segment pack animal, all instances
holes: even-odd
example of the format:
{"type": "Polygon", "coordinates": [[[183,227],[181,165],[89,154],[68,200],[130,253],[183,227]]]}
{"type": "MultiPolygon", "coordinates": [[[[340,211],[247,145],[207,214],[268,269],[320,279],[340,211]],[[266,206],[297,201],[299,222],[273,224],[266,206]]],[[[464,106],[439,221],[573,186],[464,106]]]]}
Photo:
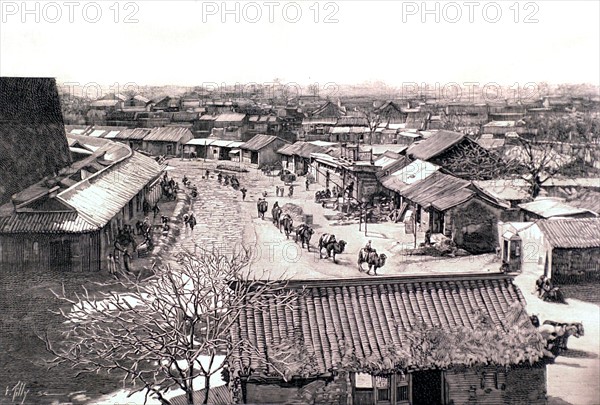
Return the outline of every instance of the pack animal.
{"type": "Polygon", "coordinates": [[[289,235],[292,233],[293,229],[293,220],[290,215],[286,213],[282,215],[279,219],[279,228],[280,232],[284,231],[287,239],[288,238],[289,240],[289,235]]]}
{"type": "Polygon", "coordinates": [[[299,239],[301,243],[301,247],[304,248],[305,243],[306,244],[307,250],[310,251],[310,240],[313,234],[314,234],[314,230],[309,226],[306,224],[301,224],[301,225],[297,227],[296,232],[295,242],[298,242],[299,239]]]}
{"type": "Polygon", "coordinates": [[[364,247],[359,251],[358,258],[358,263],[359,271],[361,272],[365,271],[363,267],[363,262],[368,264],[367,274],[370,274],[371,269],[373,269],[373,275],[377,275],[377,269],[383,267],[385,264],[387,257],[384,253],[378,255],[375,249],[368,251],[364,247]]]}
{"type": "Polygon", "coordinates": [[[322,250],[325,249],[327,254],[327,258],[331,257],[333,258],[333,262],[337,264],[336,255],[343,253],[346,245],[346,242],[342,240],[336,241],[335,235],[329,234],[323,234],[319,239],[318,247],[319,251],[319,256],[321,260],[322,257],[322,250]]]}

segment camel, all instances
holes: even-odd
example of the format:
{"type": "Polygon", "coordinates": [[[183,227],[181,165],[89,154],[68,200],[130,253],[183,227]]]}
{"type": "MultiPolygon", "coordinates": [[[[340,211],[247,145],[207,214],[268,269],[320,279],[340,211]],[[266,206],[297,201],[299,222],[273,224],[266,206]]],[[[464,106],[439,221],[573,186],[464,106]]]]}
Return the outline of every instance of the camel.
{"type": "Polygon", "coordinates": [[[268,209],[268,203],[267,201],[263,199],[259,199],[257,203],[258,217],[264,220],[264,216],[268,209]]]}
{"type": "Polygon", "coordinates": [[[345,241],[341,240],[337,242],[334,235],[328,234],[324,234],[320,237],[318,246],[320,259],[322,258],[322,249],[325,249],[327,253],[327,258],[333,257],[333,262],[337,264],[336,258],[336,254],[341,254],[344,250],[346,243],[345,241]]]}
{"type": "Polygon", "coordinates": [[[584,331],[583,324],[579,322],[571,323],[561,323],[549,320],[547,320],[537,329],[544,335],[548,335],[552,336],[552,339],[557,351],[564,350],[568,350],[567,345],[569,336],[574,336],[577,338],[584,336],[584,331]]]}
{"type": "Polygon", "coordinates": [[[359,252],[358,259],[358,263],[359,271],[363,272],[364,270],[362,266],[363,262],[368,264],[368,270],[365,272],[369,275],[372,268],[374,272],[373,276],[377,274],[376,270],[384,266],[387,256],[383,253],[378,255],[375,249],[372,249],[370,252],[363,248],[359,252]]]}
{"type": "Polygon", "coordinates": [[[281,216],[282,211],[281,207],[277,206],[274,206],[272,209],[272,214],[273,222],[277,227],[279,224],[279,220],[281,216]]]}
{"type": "Polygon", "coordinates": [[[310,240],[313,234],[314,234],[314,230],[306,224],[302,224],[296,229],[296,233],[295,242],[301,241],[301,247],[303,248],[305,243],[306,244],[307,250],[310,251],[310,240]]]}
{"type": "Polygon", "coordinates": [[[283,229],[287,238],[289,239],[289,235],[292,233],[293,229],[293,220],[290,215],[286,213],[282,215],[279,219],[279,230],[283,229]]]}

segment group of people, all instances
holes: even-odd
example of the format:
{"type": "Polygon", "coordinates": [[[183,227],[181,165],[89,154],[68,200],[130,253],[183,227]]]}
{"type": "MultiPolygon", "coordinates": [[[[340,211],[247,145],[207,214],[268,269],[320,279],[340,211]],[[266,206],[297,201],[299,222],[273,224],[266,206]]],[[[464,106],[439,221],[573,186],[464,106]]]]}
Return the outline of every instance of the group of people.
{"type": "Polygon", "coordinates": [[[174,179],[173,178],[169,179],[167,173],[165,173],[162,180],[161,181],[161,189],[162,187],[163,194],[166,198],[170,200],[174,200],[176,199],[176,195],[179,188],[178,183],[174,181],[174,179]]]}
{"type": "MultiPolygon", "coordinates": [[[[283,186],[276,186],[276,196],[279,196],[284,197],[285,189],[285,187],[283,186]]],[[[294,186],[292,185],[290,185],[288,189],[288,197],[292,198],[294,191],[294,186]]],[[[308,190],[308,185],[307,188],[308,190]]]]}

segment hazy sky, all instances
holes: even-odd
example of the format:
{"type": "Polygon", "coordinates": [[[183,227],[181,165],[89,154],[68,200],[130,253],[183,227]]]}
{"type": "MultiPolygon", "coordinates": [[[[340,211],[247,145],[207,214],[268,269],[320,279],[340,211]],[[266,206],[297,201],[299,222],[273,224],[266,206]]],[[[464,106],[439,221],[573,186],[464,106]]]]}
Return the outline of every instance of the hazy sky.
{"type": "Polygon", "coordinates": [[[553,83],[600,83],[600,1],[553,1],[441,2],[428,1],[425,5],[432,13],[424,15],[423,2],[375,1],[300,1],[246,2],[154,1],[120,2],[108,1],[86,2],[27,2],[25,11],[21,1],[1,1],[0,40],[0,74],[4,76],[55,76],[62,82],[96,82],[104,84],[134,82],[143,85],[193,85],[211,82],[269,82],[275,77],[304,84],[333,82],[348,84],[380,80],[394,86],[409,82],[476,82],[519,83],[547,81],[553,83]],[[135,22],[124,22],[129,14],[135,22]],[[226,7],[231,14],[222,14],[226,7]]]}

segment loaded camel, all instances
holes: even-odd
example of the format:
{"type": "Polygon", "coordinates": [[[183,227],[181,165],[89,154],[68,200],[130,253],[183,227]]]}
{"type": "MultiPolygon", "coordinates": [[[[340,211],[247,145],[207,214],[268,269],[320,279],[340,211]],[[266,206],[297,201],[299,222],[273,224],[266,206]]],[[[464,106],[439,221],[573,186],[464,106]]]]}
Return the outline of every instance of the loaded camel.
{"type": "Polygon", "coordinates": [[[373,275],[377,275],[377,269],[383,267],[385,264],[387,257],[385,254],[377,254],[377,250],[373,249],[362,248],[359,252],[358,257],[358,267],[360,272],[365,271],[362,265],[364,263],[368,263],[368,269],[366,272],[369,276],[372,268],[374,272],[373,275]]]}
{"type": "Polygon", "coordinates": [[[261,198],[260,197],[257,203],[258,217],[264,220],[265,213],[267,212],[268,208],[268,203],[265,199],[261,198]]]}
{"type": "Polygon", "coordinates": [[[584,331],[583,324],[579,322],[571,323],[561,323],[549,320],[545,320],[538,328],[538,330],[546,340],[548,344],[548,349],[556,356],[562,351],[568,350],[567,345],[569,337],[574,336],[577,338],[584,336],[584,331]]]}
{"type": "Polygon", "coordinates": [[[336,242],[335,236],[331,234],[325,234],[320,237],[318,245],[319,253],[319,258],[322,259],[322,250],[325,249],[327,253],[327,258],[333,257],[333,262],[337,264],[336,258],[336,254],[340,254],[343,252],[346,245],[346,242],[342,240],[336,242]]]}
{"type": "Polygon", "coordinates": [[[281,216],[282,211],[281,207],[279,207],[277,202],[276,201],[272,209],[272,214],[273,222],[277,227],[279,224],[279,220],[281,216]]]}
{"type": "Polygon", "coordinates": [[[295,242],[301,241],[301,245],[302,249],[306,243],[307,250],[310,251],[310,240],[313,234],[314,234],[314,230],[306,224],[302,224],[297,227],[296,231],[295,242]]]}
{"type": "Polygon", "coordinates": [[[287,239],[288,238],[289,240],[289,236],[293,231],[293,220],[290,215],[287,213],[280,216],[279,219],[278,227],[281,233],[282,229],[282,227],[285,234],[287,239]]]}

